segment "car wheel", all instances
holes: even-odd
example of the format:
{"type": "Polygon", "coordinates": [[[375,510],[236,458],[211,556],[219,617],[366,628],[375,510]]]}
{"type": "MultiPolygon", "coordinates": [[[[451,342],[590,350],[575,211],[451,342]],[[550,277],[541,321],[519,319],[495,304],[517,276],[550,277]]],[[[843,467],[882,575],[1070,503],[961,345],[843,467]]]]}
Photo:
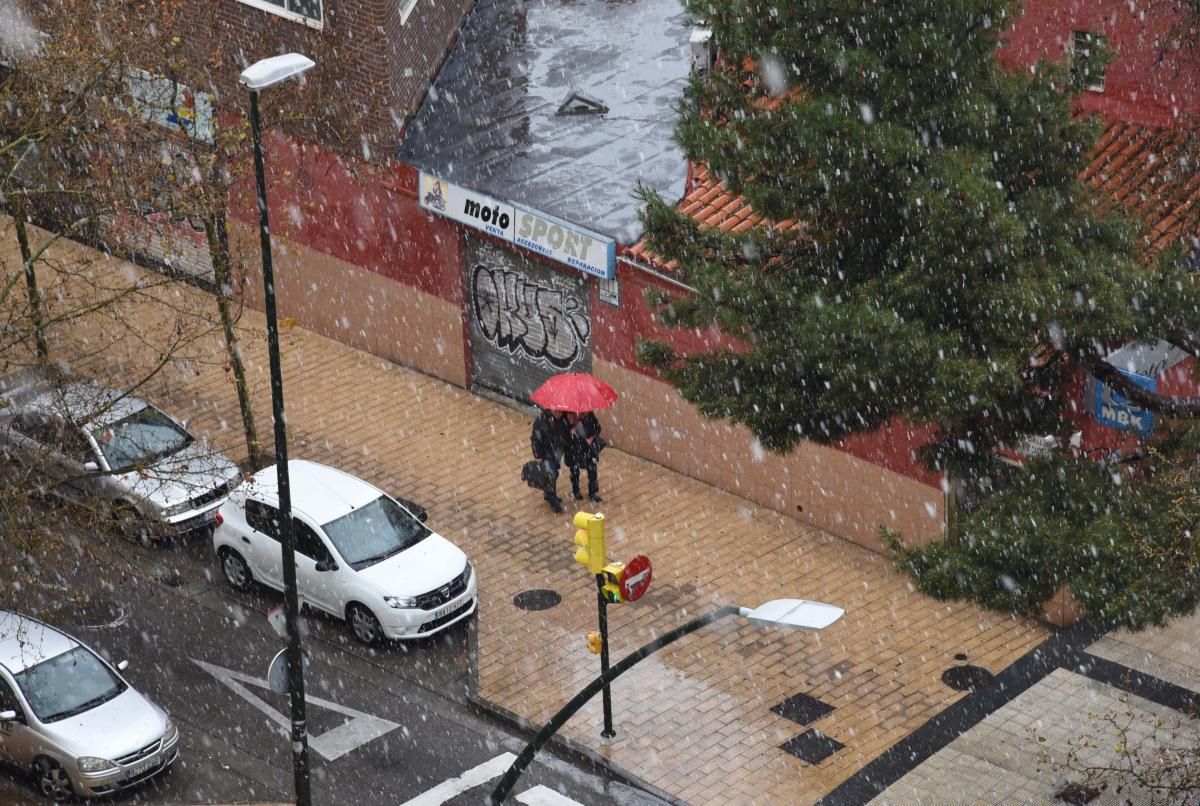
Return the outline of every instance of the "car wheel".
{"type": "Polygon", "coordinates": [[[64,769],[57,762],[44,757],[39,759],[32,765],[38,789],[42,795],[56,802],[62,802],[73,796],[73,789],[70,781],[64,769]]]}
{"type": "Polygon", "coordinates": [[[219,557],[224,575],[229,584],[234,588],[242,591],[249,590],[253,584],[253,576],[244,558],[237,552],[228,548],[222,548],[219,553],[219,557]]]}
{"type": "Polygon", "coordinates": [[[372,645],[378,642],[382,636],[382,629],[378,620],[370,610],[363,606],[353,602],[347,609],[347,620],[356,638],[365,645],[372,645]]]}

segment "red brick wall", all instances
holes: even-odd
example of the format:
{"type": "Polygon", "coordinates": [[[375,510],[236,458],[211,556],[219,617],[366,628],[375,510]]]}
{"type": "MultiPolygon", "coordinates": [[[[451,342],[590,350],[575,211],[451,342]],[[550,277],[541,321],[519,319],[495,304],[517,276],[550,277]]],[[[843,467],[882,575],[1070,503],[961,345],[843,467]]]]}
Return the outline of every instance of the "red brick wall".
{"type": "Polygon", "coordinates": [[[418,108],[443,61],[456,39],[461,21],[473,5],[473,0],[418,0],[407,20],[402,24],[400,12],[404,0],[389,0],[383,23],[384,39],[391,46],[392,56],[389,65],[388,80],[394,102],[392,113],[403,124],[418,108]]]}
{"type": "MultiPolygon", "coordinates": [[[[353,125],[335,135],[319,132],[315,135],[323,142],[376,162],[390,157],[400,141],[404,124],[415,113],[455,38],[460,22],[473,0],[418,0],[406,22],[400,23],[401,0],[324,0],[322,31],[236,0],[220,0],[213,35],[250,61],[293,50],[307,54],[319,63],[308,78],[323,104],[327,104],[333,120],[352,120],[353,125]]],[[[222,93],[239,92],[235,82],[240,65],[233,65],[216,77],[222,93]]]]}
{"type": "Polygon", "coordinates": [[[1192,40],[1193,49],[1175,50],[1163,47],[1165,37],[1179,21],[1171,12],[1171,2],[1131,4],[1126,0],[1024,0],[1022,13],[1006,36],[997,57],[1007,69],[1022,69],[1043,61],[1058,61],[1065,58],[1072,31],[1081,30],[1104,34],[1113,57],[1107,68],[1103,92],[1085,91],[1079,105],[1085,112],[1102,114],[1106,119],[1158,126],[1179,125],[1187,115],[1200,114],[1200,86],[1195,31],[1186,37],[1192,40]]]}

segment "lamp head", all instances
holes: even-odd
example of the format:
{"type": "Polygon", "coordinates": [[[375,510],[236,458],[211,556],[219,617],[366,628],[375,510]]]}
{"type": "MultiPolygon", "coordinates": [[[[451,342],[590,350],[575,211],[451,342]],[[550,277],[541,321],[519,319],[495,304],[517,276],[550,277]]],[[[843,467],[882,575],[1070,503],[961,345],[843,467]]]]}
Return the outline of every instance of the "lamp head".
{"type": "Polygon", "coordinates": [[[770,601],[752,610],[748,608],[741,608],[738,613],[759,626],[787,626],[813,630],[821,630],[837,621],[846,612],[841,608],[825,603],[794,599],[781,599],[770,601]]]}
{"type": "Polygon", "coordinates": [[[239,80],[241,84],[256,92],[299,75],[316,65],[315,62],[302,54],[294,53],[287,53],[258,61],[241,72],[239,80]]]}

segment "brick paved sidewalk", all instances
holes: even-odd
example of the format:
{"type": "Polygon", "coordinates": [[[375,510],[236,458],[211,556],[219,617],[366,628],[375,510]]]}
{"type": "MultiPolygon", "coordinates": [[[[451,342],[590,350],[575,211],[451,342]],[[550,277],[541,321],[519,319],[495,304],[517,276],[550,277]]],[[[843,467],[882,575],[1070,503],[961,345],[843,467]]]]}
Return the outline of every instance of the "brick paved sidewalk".
{"type": "MultiPolygon", "coordinates": [[[[753,606],[778,596],[823,600],[845,608],[846,617],[819,635],[763,631],[733,618],[700,631],[641,663],[613,686],[617,739],[601,740],[599,698],[566,725],[562,734],[661,789],[695,804],[811,803],[962,695],[941,684],[940,675],[963,652],[973,662],[997,673],[1046,638],[1047,630],[1037,623],[1001,617],[964,604],[943,605],[915,593],[885,560],[845,541],[644,460],[610,449],[601,460],[601,483],[612,559],[646,553],[654,561],[654,581],[644,600],[609,609],[613,659],[719,603],[753,606]],[[812,727],[845,746],[815,765],[779,748],[812,727]],[[799,693],[819,700],[832,709],[805,726],[773,713],[770,708],[799,693]]],[[[431,525],[469,552],[480,573],[478,697],[540,725],[598,672],[598,660],[586,650],[585,634],[596,625],[594,582],[573,560],[571,512],[556,516],[518,478],[528,452],[528,415],[293,326],[284,331],[282,346],[291,456],[331,463],[428,507],[431,525]],[[528,613],[513,606],[515,594],[533,588],[553,589],[563,601],[549,610],[528,613]]],[[[112,372],[129,382],[145,375],[159,359],[155,343],[198,328],[193,314],[213,309],[211,298],[193,288],[146,291],[123,303],[126,322],[155,324],[136,333],[108,314],[55,330],[54,355],[78,355],[77,368],[95,375],[112,372]]],[[[193,418],[193,427],[235,458],[244,458],[235,393],[225,370],[218,331],[213,327],[169,362],[164,374],[144,388],[144,394],[193,418]]],[[[248,311],[242,319],[245,358],[252,374],[260,434],[270,436],[270,403],[261,315],[248,311]]],[[[140,270],[64,242],[55,253],[90,256],[92,275],[118,282],[143,275],[140,270]]],[[[12,229],[1,219],[0,257],[7,268],[19,265],[12,229]]]]}

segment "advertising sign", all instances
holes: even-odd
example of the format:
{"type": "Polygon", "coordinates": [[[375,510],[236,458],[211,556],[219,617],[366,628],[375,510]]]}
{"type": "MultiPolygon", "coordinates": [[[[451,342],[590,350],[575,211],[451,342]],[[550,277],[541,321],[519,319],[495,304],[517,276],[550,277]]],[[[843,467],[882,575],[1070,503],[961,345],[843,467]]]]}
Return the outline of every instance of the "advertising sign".
{"type": "Polygon", "coordinates": [[[419,197],[420,206],[463,224],[533,251],[583,272],[604,279],[612,279],[615,275],[615,241],[598,234],[539,212],[514,204],[500,201],[422,172],[420,176],[419,197]]]}
{"type": "Polygon", "coordinates": [[[214,143],[213,114],[213,97],[207,93],[195,91],[170,79],[137,70],[131,70],[127,83],[136,111],[146,120],[175,132],[181,132],[193,139],[208,143],[214,143]]]}
{"type": "MultiPolygon", "coordinates": [[[[1144,436],[1151,435],[1154,427],[1154,417],[1153,413],[1134,403],[1107,385],[1099,381],[1094,381],[1093,415],[1097,422],[1115,429],[1135,432],[1144,436]]],[[[1119,371],[1141,388],[1153,392],[1157,391],[1156,379],[1123,370],[1119,371]]]]}

